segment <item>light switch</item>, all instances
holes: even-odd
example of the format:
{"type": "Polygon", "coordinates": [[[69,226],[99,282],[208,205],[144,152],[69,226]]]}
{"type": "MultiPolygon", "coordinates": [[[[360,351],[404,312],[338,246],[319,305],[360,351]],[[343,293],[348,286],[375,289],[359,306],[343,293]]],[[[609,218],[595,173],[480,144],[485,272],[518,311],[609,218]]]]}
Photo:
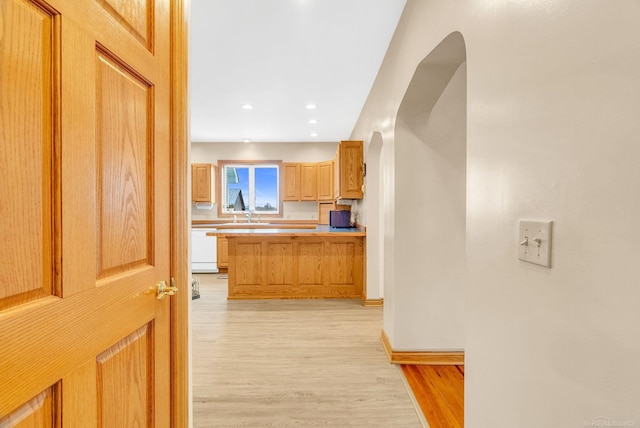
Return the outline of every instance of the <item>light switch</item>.
{"type": "Polygon", "coordinates": [[[519,223],[518,250],[518,259],[527,262],[547,267],[551,267],[552,222],[552,221],[521,221],[519,223]]]}

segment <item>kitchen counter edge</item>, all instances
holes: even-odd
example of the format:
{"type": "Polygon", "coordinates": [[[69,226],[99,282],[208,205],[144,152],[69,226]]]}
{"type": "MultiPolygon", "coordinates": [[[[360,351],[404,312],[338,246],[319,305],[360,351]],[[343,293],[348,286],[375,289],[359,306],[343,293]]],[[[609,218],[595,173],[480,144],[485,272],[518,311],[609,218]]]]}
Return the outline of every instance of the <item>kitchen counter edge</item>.
{"type": "Polygon", "coordinates": [[[230,229],[218,230],[214,232],[206,232],[208,236],[242,237],[265,236],[281,236],[285,237],[298,236],[310,236],[327,237],[325,236],[337,237],[341,236],[348,237],[362,237],[366,236],[366,232],[364,228],[359,227],[355,228],[335,228],[324,225],[319,225],[314,229],[282,229],[278,228],[266,229],[230,229]]]}

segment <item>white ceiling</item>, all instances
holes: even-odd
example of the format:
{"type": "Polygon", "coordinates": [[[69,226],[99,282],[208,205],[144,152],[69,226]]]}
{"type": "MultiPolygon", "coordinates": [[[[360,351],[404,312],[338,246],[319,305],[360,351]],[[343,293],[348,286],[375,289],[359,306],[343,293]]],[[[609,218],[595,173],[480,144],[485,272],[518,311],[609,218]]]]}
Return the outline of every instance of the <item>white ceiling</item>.
{"type": "Polygon", "coordinates": [[[407,0],[191,0],[190,71],[190,87],[191,140],[195,142],[241,142],[244,138],[256,142],[285,142],[338,141],[349,137],[375,78],[405,4],[407,0]],[[314,111],[304,108],[310,102],[318,106],[314,111]],[[242,109],[243,104],[253,104],[253,110],[242,109]],[[308,124],[309,119],[316,119],[318,124],[308,124]]]}

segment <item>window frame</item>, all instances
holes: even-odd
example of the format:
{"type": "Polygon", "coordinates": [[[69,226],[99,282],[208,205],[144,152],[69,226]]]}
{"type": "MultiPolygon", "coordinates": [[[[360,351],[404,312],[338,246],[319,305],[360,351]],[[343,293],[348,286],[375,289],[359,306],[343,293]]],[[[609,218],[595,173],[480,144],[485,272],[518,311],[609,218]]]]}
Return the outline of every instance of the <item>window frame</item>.
{"type": "MultiPolygon", "coordinates": [[[[251,168],[256,166],[261,167],[272,166],[277,167],[277,196],[278,200],[277,206],[278,212],[272,213],[261,211],[256,211],[255,206],[251,214],[259,215],[263,218],[283,218],[282,183],[282,160],[219,160],[218,163],[219,176],[217,197],[218,217],[223,218],[228,218],[246,213],[248,210],[230,212],[225,210],[223,201],[226,201],[226,167],[230,166],[245,167],[251,168]]],[[[255,188],[255,183],[250,182],[249,185],[255,188]]],[[[249,208],[251,203],[249,199],[249,208]]]]}

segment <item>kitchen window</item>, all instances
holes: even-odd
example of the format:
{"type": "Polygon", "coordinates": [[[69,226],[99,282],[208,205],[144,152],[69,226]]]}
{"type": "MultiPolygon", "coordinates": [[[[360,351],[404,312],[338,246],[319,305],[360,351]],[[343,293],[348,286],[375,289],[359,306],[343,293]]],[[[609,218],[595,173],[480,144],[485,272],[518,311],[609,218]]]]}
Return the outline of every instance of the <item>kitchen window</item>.
{"type": "Polygon", "coordinates": [[[221,175],[220,214],[238,214],[250,211],[255,214],[274,215],[281,215],[280,182],[280,161],[256,162],[224,161],[219,161],[221,175]]]}

